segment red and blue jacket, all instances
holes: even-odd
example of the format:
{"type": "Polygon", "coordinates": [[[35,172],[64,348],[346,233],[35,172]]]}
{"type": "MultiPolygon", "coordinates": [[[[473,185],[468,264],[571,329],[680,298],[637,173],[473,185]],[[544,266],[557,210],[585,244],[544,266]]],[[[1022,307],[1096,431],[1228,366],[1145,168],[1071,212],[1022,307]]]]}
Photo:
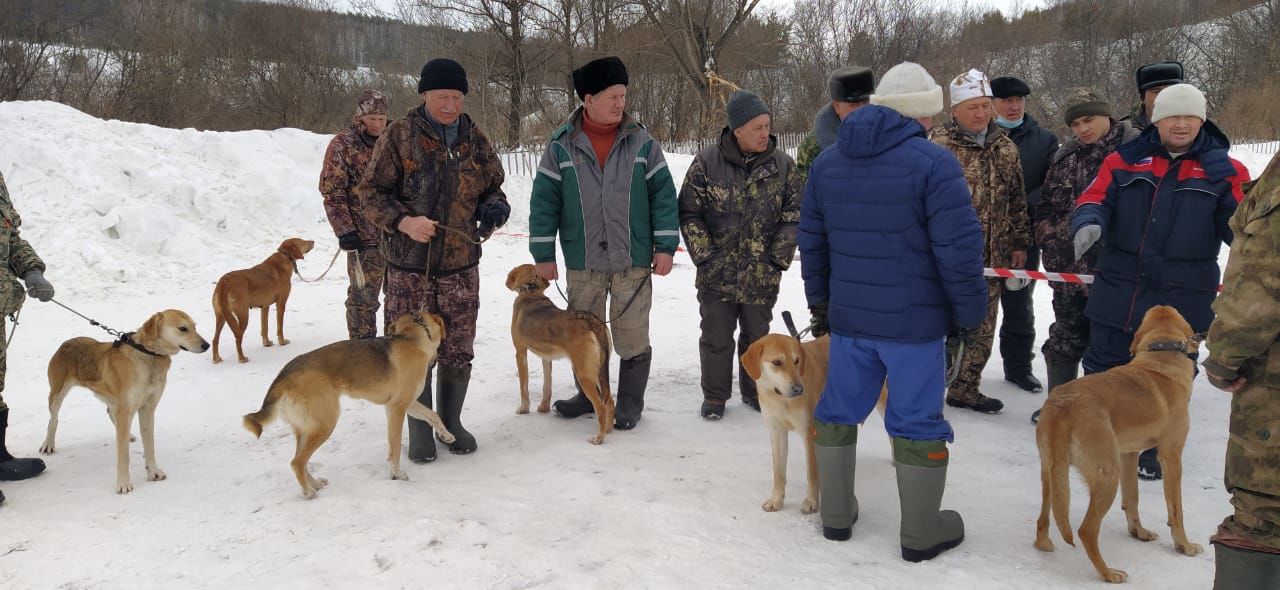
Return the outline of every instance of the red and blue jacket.
{"type": "Polygon", "coordinates": [[[1102,247],[1085,315],[1092,320],[1130,332],[1135,331],[1147,309],[1157,305],[1170,305],[1176,308],[1198,333],[1207,330],[1214,316],[1211,308],[1221,278],[1218,260],[1221,245],[1233,241],[1228,222],[1243,197],[1241,185],[1250,179],[1244,165],[1228,156],[1229,139],[1208,120],[1187,152],[1174,159],[1160,141],[1157,126],[1148,127],[1139,137],[1123,145],[1105,159],[1095,179],[1078,199],[1072,221],[1072,235],[1089,224],[1102,227],[1102,247]]]}

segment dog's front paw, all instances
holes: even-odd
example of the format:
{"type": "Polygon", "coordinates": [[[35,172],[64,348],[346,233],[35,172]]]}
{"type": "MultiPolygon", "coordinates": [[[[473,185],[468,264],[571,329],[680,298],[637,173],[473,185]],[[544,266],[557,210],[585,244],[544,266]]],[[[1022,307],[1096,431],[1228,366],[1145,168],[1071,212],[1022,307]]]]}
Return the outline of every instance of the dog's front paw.
{"type": "Polygon", "coordinates": [[[131,481],[127,479],[123,480],[118,481],[116,490],[118,494],[125,494],[130,493],[134,489],[131,481]]]}
{"type": "Polygon", "coordinates": [[[43,443],[39,450],[40,454],[49,455],[55,453],[55,444],[51,441],[43,443]]]}
{"type": "Polygon", "coordinates": [[[1140,526],[1129,526],[1129,534],[1133,537],[1142,541],[1147,542],[1157,539],[1159,535],[1140,526]]]}
{"type": "Polygon", "coordinates": [[[540,404],[537,408],[537,412],[544,414],[549,413],[551,410],[550,404],[546,402],[540,404]]]}
{"type": "Polygon", "coordinates": [[[327,479],[323,478],[316,478],[313,484],[315,488],[320,489],[326,487],[329,483],[327,479]]]}
{"type": "Polygon", "coordinates": [[[290,344],[290,340],[284,338],[280,338],[278,341],[281,346],[285,346],[289,344],[290,344]]]}
{"type": "Polygon", "coordinates": [[[456,437],[446,430],[437,430],[437,436],[441,442],[448,444],[454,443],[456,441],[456,437]]]}
{"type": "Polygon", "coordinates": [[[1185,543],[1187,544],[1176,545],[1176,549],[1178,552],[1188,556],[1196,556],[1204,552],[1202,545],[1193,543],[1185,543]]]}
{"type": "Polygon", "coordinates": [[[1046,535],[1042,538],[1038,536],[1033,545],[1037,550],[1044,552],[1053,552],[1055,549],[1054,543],[1046,535]]]}
{"type": "Polygon", "coordinates": [[[148,481],[161,481],[167,478],[166,474],[158,468],[147,468],[147,477],[148,481]]]}
{"type": "Polygon", "coordinates": [[[264,340],[263,342],[263,346],[267,348],[275,346],[274,345],[274,343],[269,340],[264,340]]]}
{"type": "Polygon", "coordinates": [[[219,356],[215,355],[212,359],[212,363],[216,365],[222,363],[223,359],[219,356]]]}
{"type": "Polygon", "coordinates": [[[529,402],[522,402],[517,406],[516,414],[521,415],[529,413],[529,402]]]}
{"type": "Polygon", "coordinates": [[[316,490],[313,488],[303,488],[303,497],[308,500],[311,500],[315,498],[317,494],[316,490]]]}
{"type": "Polygon", "coordinates": [[[783,503],[783,498],[771,498],[762,503],[762,509],[767,512],[775,512],[781,510],[783,503]]]}
{"type": "Polygon", "coordinates": [[[391,480],[408,481],[409,477],[405,471],[401,470],[392,471],[391,480]]]}
{"type": "Polygon", "coordinates": [[[801,506],[801,510],[802,514],[812,514],[817,512],[819,505],[818,501],[814,499],[810,499],[806,498],[801,506]]]}
{"type": "Polygon", "coordinates": [[[238,357],[238,362],[242,364],[245,363],[249,362],[249,359],[246,357],[238,357]]]}
{"type": "Polygon", "coordinates": [[[589,442],[594,445],[601,445],[604,441],[604,436],[598,434],[588,439],[589,442]]]}
{"type": "Polygon", "coordinates": [[[1110,583],[1124,583],[1127,579],[1127,573],[1122,570],[1116,569],[1109,569],[1107,573],[1102,576],[1103,580],[1110,583]]]}

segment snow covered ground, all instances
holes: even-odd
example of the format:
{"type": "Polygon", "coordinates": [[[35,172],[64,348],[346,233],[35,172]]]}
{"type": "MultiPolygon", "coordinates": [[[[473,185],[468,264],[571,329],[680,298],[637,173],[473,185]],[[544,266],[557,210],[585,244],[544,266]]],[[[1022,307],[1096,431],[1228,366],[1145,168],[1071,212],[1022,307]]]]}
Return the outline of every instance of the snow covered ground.
{"type": "MultiPolygon", "coordinates": [[[[591,420],[514,414],[518,396],[508,328],[511,295],[501,284],[509,268],[528,259],[525,240],[502,234],[486,244],[476,368],[464,421],[479,440],[480,451],[464,458],[446,454],[429,466],[406,465],[411,482],[390,481],[385,470],[385,421],[381,407],[347,400],[340,425],[313,462],[314,471],[331,482],[315,501],[304,501],[288,467],[293,438],[277,423],[258,441],[240,427],[240,415],[258,408],[269,381],[290,357],[344,337],[342,269],[316,284],[295,284],[286,321],[291,346],[266,349],[247,337],[248,364],[211,365],[208,354],[176,356],[157,422],[158,459],[169,480],[143,482],[141,448],[133,445],[134,493],[115,495],[113,433],[100,403],[84,390],[73,391],[62,411],[57,451],[41,478],[2,486],[8,500],[0,509],[0,575],[6,589],[33,588],[323,587],[562,588],[782,587],[793,588],[1074,588],[1100,585],[1083,552],[1058,542],[1059,551],[1047,555],[1031,548],[1039,502],[1038,458],[1028,417],[1043,399],[1002,382],[999,358],[989,363],[983,390],[1007,403],[1001,416],[948,412],[957,433],[945,505],[961,511],[968,525],[965,544],[930,563],[909,565],[897,555],[898,502],[889,449],[878,415],[872,415],[860,438],[857,486],[862,513],[851,543],[824,542],[817,515],[800,515],[805,463],[798,440],[792,443],[787,504],[779,514],[761,511],[771,480],[768,436],[759,415],[732,401],[724,421],[708,424],[698,417],[697,313],[692,267],[684,257],[669,277],[655,279],[654,364],[644,421],[636,431],[613,433],[604,446],[590,446],[591,420]]],[[[194,315],[205,338],[212,340],[211,289],[222,272],[259,263],[286,237],[297,235],[319,241],[300,269],[308,278],[321,273],[336,248],[315,188],[326,137],[295,130],[212,133],[101,121],[58,104],[0,102],[0,166],[24,221],[23,234],[45,258],[59,300],[117,329],[136,329],[153,311],[176,306],[194,315]]],[[[45,366],[55,348],[69,336],[107,336],[61,308],[32,301],[25,307],[9,358],[6,399],[12,407],[9,448],[20,455],[35,455],[47,425],[45,366]]],[[[1147,545],[1128,538],[1118,504],[1103,524],[1101,545],[1112,566],[1127,570],[1134,588],[1206,588],[1213,576],[1212,552],[1189,558],[1175,553],[1166,530],[1161,484],[1142,482],[1142,515],[1161,539],[1147,545]]],[[[1196,385],[1183,482],[1188,533],[1203,544],[1229,509],[1221,481],[1229,399],[1200,380],[1196,385]]],[[[515,210],[506,233],[525,231],[530,178],[508,178],[505,188],[515,210]]],[[[798,264],[785,277],[778,308],[807,318],[798,264]]],[[[1052,317],[1048,289],[1037,289],[1037,323],[1042,338],[1052,317]]],[[[1084,490],[1073,477],[1072,521],[1077,527],[1086,504],[1084,490]]],[[[572,391],[567,364],[558,366],[557,398],[572,391]]],[[[1239,153],[1256,175],[1270,154],[1239,153]]],[[[691,158],[668,155],[678,182],[691,158]]]]}

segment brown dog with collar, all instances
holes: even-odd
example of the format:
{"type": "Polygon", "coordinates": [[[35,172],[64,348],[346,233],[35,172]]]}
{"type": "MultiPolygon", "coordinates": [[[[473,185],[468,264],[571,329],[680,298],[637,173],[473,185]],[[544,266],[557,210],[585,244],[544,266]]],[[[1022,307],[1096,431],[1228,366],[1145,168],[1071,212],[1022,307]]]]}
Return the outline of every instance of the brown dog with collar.
{"type": "Polygon", "coordinates": [[[244,363],[249,361],[243,352],[242,344],[251,308],[261,308],[261,336],[264,347],[271,347],[272,343],[268,337],[268,312],[271,305],[276,304],[277,330],[277,342],[283,346],[289,344],[283,333],[283,321],[287,302],[291,289],[291,279],[296,270],[296,263],[314,248],[315,242],[298,238],[290,238],[283,241],[277,251],[273,253],[263,262],[251,268],[229,272],[220,278],[215,287],[212,299],[216,325],[213,341],[213,364],[222,363],[222,358],[219,351],[220,336],[225,323],[229,327],[235,338],[236,349],[239,362],[244,363]]]}
{"type": "Polygon", "coordinates": [[[1198,350],[1198,337],[1178,311],[1166,305],[1149,309],[1131,343],[1132,362],[1058,386],[1049,395],[1043,407],[1036,435],[1041,460],[1042,508],[1037,522],[1035,548],[1049,552],[1055,548],[1048,535],[1050,511],[1064,540],[1074,547],[1069,518],[1069,468],[1073,463],[1085,479],[1090,495],[1088,508],[1078,532],[1088,556],[1101,578],[1116,584],[1127,579],[1125,571],[1110,568],[1102,558],[1098,545],[1099,526],[1120,488],[1130,536],[1146,542],[1158,537],[1143,527],[1139,519],[1137,471],[1139,452],[1158,445],[1169,524],[1177,552],[1192,556],[1204,551],[1201,545],[1189,542],[1184,527],[1181,494],[1181,456],[1189,429],[1189,405],[1195,368],[1188,354],[1198,350]]]}
{"type": "Polygon", "coordinates": [[[606,362],[612,352],[606,325],[590,312],[560,310],[544,294],[549,282],[537,275],[534,265],[525,264],[510,270],[506,283],[507,288],[517,294],[513,307],[511,330],[519,378],[521,400],[517,410],[518,415],[528,413],[529,407],[527,354],[531,351],[542,359],[543,375],[543,396],[538,408],[539,414],[550,411],[552,359],[570,358],[573,372],[584,393],[591,402],[599,422],[599,431],[588,440],[593,444],[602,444],[607,433],[612,431],[614,422],[614,401],[611,394],[606,362]]]}

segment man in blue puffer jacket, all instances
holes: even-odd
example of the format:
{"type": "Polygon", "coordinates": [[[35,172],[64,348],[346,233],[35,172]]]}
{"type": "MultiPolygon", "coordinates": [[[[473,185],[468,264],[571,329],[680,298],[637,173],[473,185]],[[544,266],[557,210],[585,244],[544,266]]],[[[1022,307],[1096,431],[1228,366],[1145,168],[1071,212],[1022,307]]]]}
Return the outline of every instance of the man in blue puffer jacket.
{"type": "Polygon", "coordinates": [[[814,416],[824,537],[846,541],[859,512],[853,488],[857,427],[873,410],[886,376],[893,387],[886,414],[886,427],[892,437],[902,513],[900,534],[903,559],[913,561],[927,560],[962,542],[964,523],[956,511],[939,511],[946,480],[947,442],[954,440],[952,429],[942,415],[944,395],[944,337],[954,328],[975,329],[984,321],[988,289],[982,275],[984,239],[959,162],[950,152],[926,139],[925,130],[942,107],[942,90],[923,67],[908,61],[888,70],[868,105],[843,120],[836,144],[815,159],[803,199],[798,238],[807,298],[814,316],[815,335],[831,331],[831,359],[827,385],[814,416]]]}

